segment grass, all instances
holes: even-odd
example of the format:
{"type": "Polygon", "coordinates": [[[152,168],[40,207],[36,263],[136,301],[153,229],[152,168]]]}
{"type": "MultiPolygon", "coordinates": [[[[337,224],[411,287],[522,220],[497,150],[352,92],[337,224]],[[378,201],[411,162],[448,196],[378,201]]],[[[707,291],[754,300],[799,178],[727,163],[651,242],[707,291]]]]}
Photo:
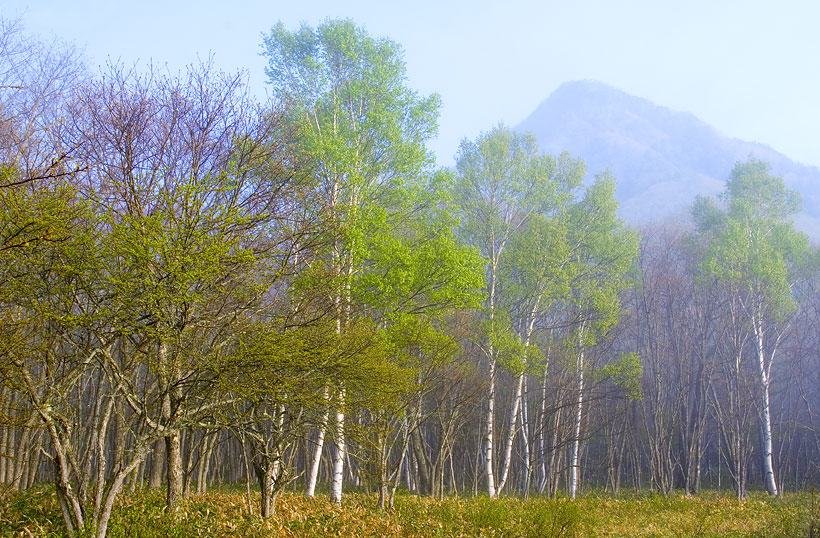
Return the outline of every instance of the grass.
{"type": "MultiPolygon", "coordinates": [[[[161,492],[139,492],[122,496],[109,527],[109,536],[117,538],[256,537],[349,537],[394,536],[420,538],[451,537],[516,538],[647,537],[820,537],[820,503],[812,494],[790,494],[775,499],[756,493],[742,503],[731,497],[711,492],[692,497],[674,494],[669,496],[635,493],[614,497],[601,494],[588,494],[573,501],[565,498],[523,500],[510,497],[494,500],[480,498],[435,500],[407,495],[398,496],[394,510],[381,512],[375,509],[375,495],[346,494],[342,508],[332,505],[324,495],[311,499],[298,494],[285,493],[278,499],[275,516],[266,520],[249,513],[244,494],[235,490],[221,490],[191,497],[175,515],[165,514],[161,492]]],[[[0,495],[0,536],[61,536],[61,519],[52,488],[40,487],[25,492],[0,495]]]]}

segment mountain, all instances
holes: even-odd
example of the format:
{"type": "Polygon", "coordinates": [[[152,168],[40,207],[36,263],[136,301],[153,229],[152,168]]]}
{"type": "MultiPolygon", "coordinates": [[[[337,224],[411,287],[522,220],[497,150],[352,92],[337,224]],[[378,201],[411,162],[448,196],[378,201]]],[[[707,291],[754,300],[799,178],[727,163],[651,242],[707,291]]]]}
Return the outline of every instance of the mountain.
{"type": "Polygon", "coordinates": [[[590,178],[608,168],[618,183],[616,195],[621,205],[620,214],[626,221],[637,224],[672,216],[687,215],[695,196],[699,194],[714,196],[721,192],[734,164],[751,156],[769,163],[773,174],[783,177],[787,185],[802,194],[804,211],[795,218],[795,224],[816,240],[820,239],[820,172],[818,168],[797,163],[766,145],[726,137],[690,113],[674,111],[598,82],[576,81],[563,84],[515,129],[534,133],[543,152],[556,155],[565,150],[585,160],[590,178]]]}

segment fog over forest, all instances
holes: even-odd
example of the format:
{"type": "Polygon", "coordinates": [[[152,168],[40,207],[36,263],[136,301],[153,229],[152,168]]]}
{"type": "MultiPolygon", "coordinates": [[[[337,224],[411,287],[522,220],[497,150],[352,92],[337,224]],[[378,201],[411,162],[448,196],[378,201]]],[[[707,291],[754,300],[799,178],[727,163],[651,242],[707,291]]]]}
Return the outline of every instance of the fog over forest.
{"type": "Polygon", "coordinates": [[[752,491],[778,495],[820,487],[820,253],[817,248],[820,172],[764,147],[723,137],[698,120],[595,82],[567,82],[516,128],[499,124],[461,142],[453,169],[439,168],[428,146],[436,134],[441,98],[409,87],[402,47],[343,18],[295,28],[276,23],[261,41],[271,99],[260,103],[248,91],[242,74],[224,73],[205,60],[179,73],[112,63],[94,69],[75,46],[30,36],[19,21],[0,18],[0,496],[49,485],[68,535],[106,535],[123,498],[140,490],[160,490],[169,514],[194,494],[228,485],[242,488],[254,513],[269,519],[283,493],[325,497],[343,507],[352,492],[370,492],[378,508],[392,508],[397,497],[581,497],[590,492],[702,495],[705,490],[723,490],[742,500],[752,491]]]}

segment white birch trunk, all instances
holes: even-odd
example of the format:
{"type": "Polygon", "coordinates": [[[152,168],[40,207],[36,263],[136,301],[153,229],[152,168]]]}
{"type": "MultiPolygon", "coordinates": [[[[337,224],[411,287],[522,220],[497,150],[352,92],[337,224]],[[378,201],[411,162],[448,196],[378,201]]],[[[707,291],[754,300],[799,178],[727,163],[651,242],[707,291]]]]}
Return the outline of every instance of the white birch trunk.
{"type": "MultiPolygon", "coordinates": [[[[505,449],[501,477],[497,487],[497,494],[500,494],[507,482],[511,465],[512,448],[518,429],[517,427],[519,411],[522,401],[522,394],[525,375],[523,367],[522,372],[518,375],[515,393],[509,415],[509,428],[505,441],[505,449]]],[[[528,349],[534,325],[538,302],[538,300],[530,313],[525,335],[523,336],[524,342],[523,346],[525,351],[528,349]]]]}
{"type": "Polygon", "coordinates": [[[340,389],[338,396],[338,405],[335,417],[334,432],[335,430],[335,441],[337,449],[333,461],[333,470],[331,488],[331,501],[337,504],[341,504],[344,469],[344,464],[346,452],[345,437],[345,428],[344,424],[345,418],[344,409],[345,389],[340,389]]]}
{"type": "Polygon", "coordinates": [[[573,428],[573,437],[570,456],[569,476],[568,493],[569,497],[575,499],[579,482],[579,456],[581,433],[581,426],[583,414],[584,366],[584,353],[582,348],[578,353],[577,366],[578,372],[577,397],[573,428]]]}
{"type": "Polygon", "coordinates": [[[772,428],[771,423],[769,388],[770,383],[769,372],[766,366],[764,342],[763,323],[759,314],[754,321],[761,389],[761,408],[760,412],[761,420],[762,458],[764,481],[767,492],[771,495],[777,495],[778,493],[773,466],[772,428]]]}
{"type": "MultiPolygon", "coordinates": [[[[497,493],[495,485],[494,466],[494,457],[493,453],[494,445],[494,415],[495,393],[495,375],[497,363],[495,358],[493,346],[491,342],[488,346],[489,368],[489,383],[486,422],[485,453],[485,466],[488,482],[487,486],[489,498],[495,498],[497,493]]],[[[495,297],[497,266],[497,256],[491,267],[490,281],[489,306],[490,324],[493,328],[494,317],[495,297]]]]}
{"type": "MultiPolygon", "coordinates": [[[[317,482],[318,476],[329,417],[329,411],[326,407],[321,418],[315,448],[308,472],[306,496],[311,497],[315,496],[315,489],[317,482]]],[[[328,402],[328,387],[323,388],[323,402],[328,402]]]]}
{"type": "Polygon", "coordinates": [[[511,465],[512,448],[517,431],[517,426],[519,410],[521,404],[524,373],[522,372],[518,377],[515,393],[512,406],[510,410],[509,421],[510,426],[505,441],[505,446],[501,477],[498,483],[496,494],[500,494],[507,482],[511,465]]]}
{"type": "Polygon", "coordinates": [[[494,428],[495,379],[495,375],[496,363],[493,357],[490,358],[489,387],[486,421],[485,454],[485,465],[488,483],[487,485],[489,498],[495,498],[496,492],[493,468],[494,462],[493,452],[494,440],[493,432],[494,428]]]}
{"type": "Polygon", "coordinates": [[[547,452],[546,429],[547,393],[547,384],[548,366],[545,364],[540,391],[540,401],[537,420],[538,444],[538,453],[537,458],[540,475],[538,478],[537,493],[543,494],[547,484],[548,478],[547,472],[546,457],[547,452]]]}
{"type": "Polygon", "coordinates": [[[520,421],[521,431],[523,446],[523,457],[525,468],[524,477],[522,485],[522,490],[525,500],[529,498],[529,494],[532,469],[532,460],[530,447],[529,422],[528,406],[527,402],[528,396],[528,383],[525,376],[524,380],[522,402],[521,400],[520,421]]]}

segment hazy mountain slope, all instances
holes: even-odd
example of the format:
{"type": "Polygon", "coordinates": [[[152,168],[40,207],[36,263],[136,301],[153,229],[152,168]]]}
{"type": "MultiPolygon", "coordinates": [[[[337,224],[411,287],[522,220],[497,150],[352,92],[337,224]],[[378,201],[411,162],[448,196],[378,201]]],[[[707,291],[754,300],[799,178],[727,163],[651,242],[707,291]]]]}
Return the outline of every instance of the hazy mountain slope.
{"type": "Polygon", "coordinates": [[[814,167],[802,165],[764,145],[725,137],[691,114],[671,110],[597,82],[583,81],[564,83],[516,129],[534,132],[544,152],[556,154],[566,150],[585,159],[590,176],[609,167],[618,182],[617,194],[621,204],[621,215],[630,222],[638,223],[687,212],[696,194],[715,195],[721,191],[734,163],[752,156],[771,163],[774,173],[783,177],[788,185],[802,193],[805,212],[796,219],[799,228],[820,239],[820,170],[814,167]]]}

